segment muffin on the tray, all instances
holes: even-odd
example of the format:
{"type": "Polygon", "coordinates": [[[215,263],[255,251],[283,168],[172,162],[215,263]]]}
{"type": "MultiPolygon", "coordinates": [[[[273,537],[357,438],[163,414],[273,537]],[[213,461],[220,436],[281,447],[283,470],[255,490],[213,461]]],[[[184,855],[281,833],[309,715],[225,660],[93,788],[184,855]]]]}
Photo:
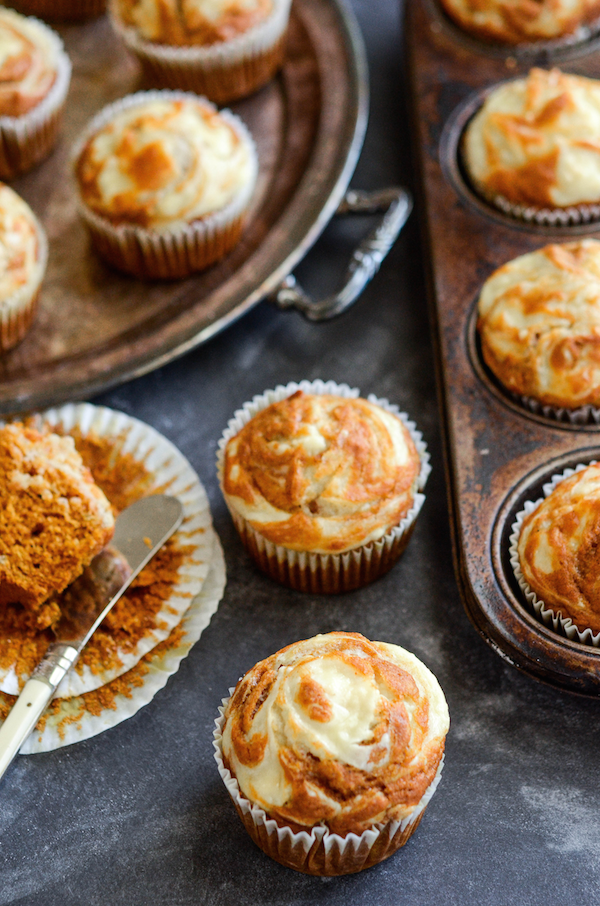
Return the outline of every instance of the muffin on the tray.
{"type": "Polygon", "coordinates": [[[61,591],[74,580],[111,539],[114,529],[114,519],[110,504],[85,467],[72,439],[51,433],[44,434],[15,422],[0,427],[0,604],[19,603],[30,610],[39,612],[52,593],[61,591]]]}
{"type": "Polygon", "coordinates": [[[48,250],[45,232],[28,205],[9,187],[0,182],[0,355],[11,349],[22,340],[34,319],[40,289],[46,267],[48,250]]]}
{"type": "Polygon", "coordinates": [[[520,397],[536,400],[542,405],[570,410],[586,406],[600,407],[600,241],[592,239],[583,239],[561,245],[553,244],[514,259],[496,270],[483,285],[478,304],[478,328],[484,361],[505,388],[520,397]]]}
{"type": "Polygon", "coordinates": [[[397,645],[370,641],[358,633],[332,632],[290,645],[254,666],[238,683],[217,724],[215,751],[218,768],[249,835],[269,855],[286,866],[314,875],[337,875],[355,872],[384,860],[404,844],[416,829],[440,776],[449,718],[445,697],[435,677],[415,656],[397,645]]]}
{"type": "Polygon", "coordinates": [[[40,21],[22,16],[12,10],[0,7],[0,178],[8,179],[27,171],[49,155],[57,139],[65,101],[70,81],[71,66],[59,36],[40,21]]]}
{"type": "Polygon", "coordinates": [[[45,20],[55,22],[82,22],[96,17],[104,13],[106,9],[106,0],[12,0],[9,5],[25,15],[33,15],[45,20]]]}
{"type": "Polygon", "coordinates": [[[513,45],[531,42],[556,40],[573,34],[579,27],[587,25],[600,16],[600,0],[484,0],[440,0],[443,9],[463,30],[483,40],[513,45]]]}
{"type": "Polygon", "coordinates": [[[179,278],[204,269],[226,255],[240,238],[257,178],[258,163],[253,140],[241,120],[226,110],[220,113],[210,102],[191,94],[167,91],[138,92],[108,106],[94,118],[76,147],[74,160],[80,211],[90,231],[94,246],[102,257],[115,268],[142,278],[179,278]]]}
{"type": "Polygon", "coordinates": [[[468,175],[477,191],[495,205],[517,216],[523,216],[523,210],[529,209],[534,220],[543,212],[564,214],[566,208],[572,220],[584,220],[600,213],[600,99],[600,81],[563,73],[557,69],[545,70],[533,68],[527,77],[501,84],[488,95],[484,103],[467,127],[463,144],[463,158],[468,175]]]}
{"type": "Polygon", "coordinates": [[[282,64],[284,52],[291,0],[187,0],[183,4],[172,0],[110,0],[109,9],[114,26],[128,47],[139,59],[146,72],[158,85],[196,91],[221,105],[251,94],[270,80],[282,64]]]}
{"type": "Polygon", "coordinates": [[[558,482],[550,494],[534,509],[524,516],[518,541],[518,560],[524,582],[544,605],[565,619],[571,619],[581,634],[588,628],[595,634],[600,632],[600,574],[598,568],[598,549],[600,542],[600,464],[593,464],[558,482]]]}
{"type": "Polygon", "coordinates": [[[225,499],[244,544],[263,570],[276,580],[301,590],[317,592],[342,592],[361,586],[387,572],[406,547],[423,499],[421,494],[429,469],[425,447],[414,425],[385,401],[359,399],[344,385],[336,388],[315,381],[315,385],[280,387],[251,402],[231,421],[220,443],[219,475],[225,499]]]}

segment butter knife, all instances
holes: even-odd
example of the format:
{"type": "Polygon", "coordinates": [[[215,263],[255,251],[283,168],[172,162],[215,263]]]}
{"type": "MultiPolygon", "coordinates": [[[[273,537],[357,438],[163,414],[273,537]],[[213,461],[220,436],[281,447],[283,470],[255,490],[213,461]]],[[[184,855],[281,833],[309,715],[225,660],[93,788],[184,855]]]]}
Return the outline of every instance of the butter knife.
{"type": "Polygon", "coordinates": [[[77,660],[81,652],[95,631],[134,579],[180,525],[183,517],[182,505],[176,498],[164,495],[154,495],[139,500],[120,513],[115,522],[115,531],[110,545],[97,555],[81,576],[70,585],[60,597],[61,617],[54,629],[56,641],[52,643],[26,683],[10,713],[0,728],[0,779],[18,751],[33,729],[61,681],[77,660]]]}

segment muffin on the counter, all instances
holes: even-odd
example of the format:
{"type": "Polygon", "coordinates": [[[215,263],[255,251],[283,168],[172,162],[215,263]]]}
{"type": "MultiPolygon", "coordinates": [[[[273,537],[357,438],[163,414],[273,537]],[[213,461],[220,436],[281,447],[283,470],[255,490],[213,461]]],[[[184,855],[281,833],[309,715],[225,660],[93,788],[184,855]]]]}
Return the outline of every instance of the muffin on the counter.
{"type": "Polygon", "coordinates": [[[109,7],[113,24],[130,51],[137,56],[146,72],[158,85],[194,91],[220,104],[225,104],[253,93],[269,81],[280,67],[283,60],[291,0],[187,0],[183,3],[172,0],[111,0],[109,7]]]}
{"type": "Polygon", "coordinates": [[[290,645],[254,666],[238,683],[217,726],[215,749],[219,770],[249,835],[268,855],[291,868],[317,875],[334,875],[355,872],[380,862],[405,843],[417,827],[440,776],[449,718],[445,697],[435,677],[414,655],[396,645],[370,641],[358,633],[332,632],[290,645]]]}
{"type": "Polygon", "coordinates": [[[537,212],[564,212],[567,208],[572,219],[581,220],[597,216],[600,194],[600,81],[563,73],[557,69],[545,70],[533,68],[527,77],[504,83],[493,89],[466,129],[463,145],[463,157],[468,176],[479,193],[498,207],[518,216],[523,209],[531,209],[534,220],[537,212]]]}
{"type": "Polygon", "coordinates": [[[600,0],[484,0],[440,0],[443,9],[463,30],[485,41],[514,45],[531,42],[550,41],[570,36],[582,26],[587,25],[600,16],[600,0]]]}
{"type": "Polygon", "coordinates": [[[21,341],[32,324],[36,311],[39,294],[47,263],[48,247],[45,232],[28,205],[9,187],[0,182],[0,355],[11,349],[21,341]]]}
{"type": "Polygon", "coordinates": [[[564,244],[552,244],[512,260],[495,271],[483,285],[478,304],[478,328],[484,361],[505,388],[520,397],[534,400],[545,406],[570,410],[586,406],[600,407],[600,241],[592,239],[583,239],[564,244]]]}
{"type": "Polygon", "coordinates": [[[306,591],[343,592],[363,585],[388,571],[407,545],[423,497],[420,493],[429,470],[427,453],[415,426],[388,404],[357,398],[344,386],[341,393],[330,392],[318,382],[314,389],[279,388],[246,405],[229,426],[220,443],[219,474],[224,497],[244,544],[262,569],[278,581],[306,591]]]}
{"type": "Polygon", "coordinates": [[[106,11],[106,0],[13,0],[8,4],[23,14],[32,15],[51,22],[83,22],[101,15],[106,11]]]}
{"type": "Polygon", "coordinates": [[[57,139],[65,101],[70,81],[71,65],[58,35],[40,21],[22,16],[12,10],[0,7],[0,178],[8,179],[27,171],[49,155],[57,139]]]}
{"type": "Polygon", "coordinates": [[[240,119],[227,111],[219,113],[211,103],[192,94],[164,91],[137,93],[106,107],[89,125],[75,150],[74,161],[81,213],[91,233],[93,243],[100,255],[115,268],[142,278],[180,278],[207,267],[223,257],[236,244],[243,229],[257,177],[258,165],[254,142],[240,119]]]}

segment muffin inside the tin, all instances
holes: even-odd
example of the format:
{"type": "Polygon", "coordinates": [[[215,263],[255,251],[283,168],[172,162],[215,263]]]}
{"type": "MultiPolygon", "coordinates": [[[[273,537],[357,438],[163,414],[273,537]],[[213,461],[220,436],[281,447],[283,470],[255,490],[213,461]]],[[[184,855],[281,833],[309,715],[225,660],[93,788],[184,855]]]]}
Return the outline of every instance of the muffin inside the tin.
{"type": "Polygon", "coordinates": [[[511,45],[554,41],[581,36],[583,40],[589,35],[589,29],[600,16],[600,0],[484,0],[438,0],[446,13],[463,31],[483,41],[511,45]]]}

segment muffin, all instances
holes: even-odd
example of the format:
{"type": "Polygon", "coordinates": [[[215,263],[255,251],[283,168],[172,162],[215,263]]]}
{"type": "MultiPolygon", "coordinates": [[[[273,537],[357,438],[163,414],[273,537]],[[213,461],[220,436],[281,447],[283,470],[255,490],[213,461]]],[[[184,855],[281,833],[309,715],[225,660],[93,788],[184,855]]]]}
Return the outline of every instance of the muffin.
{"type": "Polygon", "coordinates": [[[249,835],[269,855],[286,866],[314,875],[339,875],[358,871],[391,856],[414,832],[439,779],[449,719],[445,697],[435,677],[415,656],[396,645],[370,641],[358,633],[332,632],[290,645],[255,666],[239,681],[216,726],[215,749],[219,770],[249,835]]]}
{"type": "Polygon", "coordinates": [[[14,0],[9,4],[20,12],[27,15],[33,15],[45,20],[55,22],[82,22],[96,17],[104,13],[106,9],[106,0],[14,0]]]}
{"type": "Polygon", "coordinates": [[[484,0],[440,0],[443,9],[464,31],[486,41],[515,45],[524,43],[555,40],[571,35],[581,27],[587,25],[600,16],[600,0],[484,0]]]}
{"type": "Polygon", "coordinates": [[[226,104],[251,94],[268,82],[280,67],[283,60],[291,0],[186,0],[182,3],[171,0],[110,0],[109,9],[114,26],[128,47],[139,59],[146,74],[158,85],[195,91],[220,104],[226,104]]]}
{"type": "Polygon", "coordinates": [[[343,592],[366,584],[389,570],[406,546],[423,499],[419,493],[429,472],[428,458],[419,433],[385,401],[359,399],[348,387],[317,383],[281,387],[256,399],[232,420],[220,443],[219,476],[224,497],[243,542],[258,564],[270,577],[300,590],[318,592],[343,592]]]}
{"type": "Polygon", "coordinates": [[[550,610],[553,617],[559,617],[563,630],[573,623],[580,635],[589,629],[593,635],[600,633],[600,582],[597,553],[600,537],[600,464],[593,464],[554,478],[546,498],[529,507],[522,517],[516,545],[517,563],[517,577],[526,593],[533,593],[537,604],[536,610],[550,610]]]}
{"type": "Polygon", "coordinates": [[[549,71],[533,68],[527,77],[501,84],[491,92],[466,129],[463,145],[464,164],[473,186],[483,197],[512,214],[536,218],[542,212],[568,212],[573,221],[598,216],[600,199],[600,156],[597,150],[600,143],[600,81],[562,73],[557,68],[549,71]]]}
{"type": "Polygon", "coordinates": [[[74,580],[111,539],[114,529],[114,520],[110,504],[85,467],[72,439],[51,433],[44,434],[15,422],[0,427],[0,604],[18,603],[33,611],[39,611],[51,594],[61,591],[74,580]]]}
{"type": "Polygon", "coordinates": [[[483,286],[478,305],[478,328],[484,362],[506,389],[522,398],[532,399],[546,406],[572,410],[585,406],[600,407],[600,241],[584,239],[560,245],[553,244],[514,259],[496,270],[483,286]]]}
{"type": "Polygon", "coordinates": [[[37,20],[24,17],[9,9],[0,8],[0,177],[7,180],[27,171],[49,155],[56,142],[70,80],[71,66],[60,39],[53,31],[37,20]]]}
{"type": "Polygon", "coordinates": [[[40,288],[46,268],[48,248],[45,233],[29,206],[9,187],[0,183],[0,353],[8,351],[21,341],[34,319],[40,288]]]}
{"type": "Polygon", "coordinates": [[[137,93],[108,106],[91,122],[75,149],[74,162],[80,211],[90,231],[93,244],[105,261],[120,270],[142,278],[180,278],[208,267],[228,253],[240,237],[255,186],[258,166],[254,144],[242,121],[227,111],[219,113],[210,102],[191,94],[163,91],[137,93]]]}

